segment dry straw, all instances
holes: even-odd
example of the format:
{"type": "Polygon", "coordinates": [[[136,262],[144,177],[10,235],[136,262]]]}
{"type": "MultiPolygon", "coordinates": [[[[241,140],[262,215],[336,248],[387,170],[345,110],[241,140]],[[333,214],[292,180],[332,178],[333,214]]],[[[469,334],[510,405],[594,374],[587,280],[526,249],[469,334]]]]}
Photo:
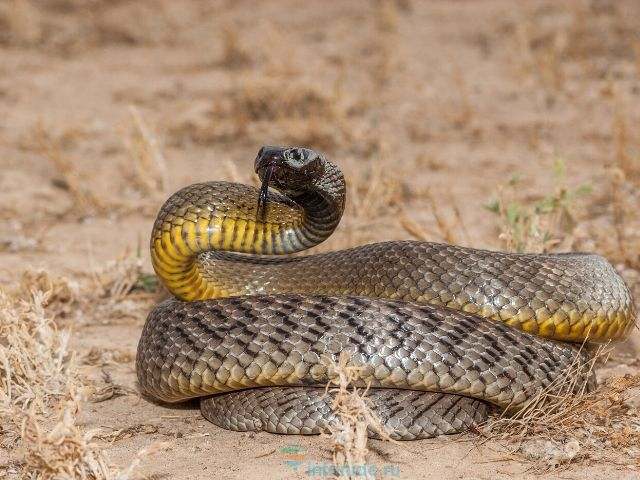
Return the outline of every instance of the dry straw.
{"type": "Polygon", "coordinates": [[[376,433],[383,440],[392,441],[387,431],[373,411],[367,397],[368,387],[363,389],[357,388],[356,384],[360,382],[364,366],[349,365],[349,356],[346,352],[342,352],[337,363],[332,362],[329,368],[333,375],[327,386],[327,392],[334,398],[331,407],[337,419],[336,423],[331,427],[332,453],[333,462],[338,478],[376,478],[367,466],[367,455],[369,451],[367,445],[369,431],[376,433]]]}
{"type": "Polygon", "coordinates": [[[96,431],[84,432],[78,425],[86,388],[77,370],[73,351],[69,348],[70,334],[66,331],[60,331],[46,306],[59,291],[52,287],[48,292],[32,291],[28,299],[19,299],[0,291],[0,389],[0,418],[2,426],[0,433],[3,442],[15,445],[10,457],[11,463],[19,467],[22,478],[37,480],[69,479],[96,480],[127,480],[143,457],[166,446],[160,443],[140,451],[129,467],[122,471],[111,467],[103,450],[94,440],[96,431]]]}
{"type": "Polygon", "coordinates": [[[33,133],[35,147],[39,154],[48,160],[58,175],[53,183],[68,193],[71,201],[69,212],[74,212],[82,216],[88,216],[105,213],[108,207],[85,182],[76,164],[69,155],[65,154],[64,141],[64,136],[53,136],[42,123],[38,123],[33,133]]]}
{"type": "Polygon", "coordinates": [[[158,195],[163,193],[167,184],[167,171],[166,162],[158,138],[152,131],[136,107],[130,105],[129,110],[132,123],[132,128],[126,140],[128,149],[131,168],[125,168],[124,171],[131,171],[130,180],[135,187],[145,194],[158,195]]]}
{"type": "Polygon", "coordinates": [[[481,432],[490,439],[497,439],[515,446],[515,450],[524,453],[526,457],[536,460],[546,467],[556,467],[560,464],[589,459],[605,459],[606,455],[637,444],[640,440],[640,413],[632,402],[640,392],[640,375],[616,376],[606,380],[595,388],[594,367],[608,360],[611,349],[607,346],[600,346],[588,360],[577,360],[559,377],[530,401],[526,407],[510,416],[503,415],[490,421],[481,432]]]}
{"type": "Polygon", "coordinates": [[[0,291],[0,336],[3,340],[0,344],[0,407],[9,420],[14,409],[31,410],[39,414],[47,414],[50,406],[66,394],[68,383],[75,382],[76,376],[72,353],[69,347],[69,332],[60,332],[44,310],[51,293],[33,292],[29,301],[20,301],[0,291]]]}

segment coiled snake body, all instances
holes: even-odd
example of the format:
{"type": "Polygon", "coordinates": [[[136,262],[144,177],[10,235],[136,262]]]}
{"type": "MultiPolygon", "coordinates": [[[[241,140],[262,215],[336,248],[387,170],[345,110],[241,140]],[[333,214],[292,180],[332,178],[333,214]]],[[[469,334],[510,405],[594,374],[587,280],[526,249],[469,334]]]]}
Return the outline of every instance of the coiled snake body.
{"type": "MultiPolygon", "coordinates": [[[[224,428],[289,433],[319,433],[335,420],[323,388],[332,374],[326,360],[348,351],[353,364],[362,366],[361,380],[372,387],[369,393],[373,408],[394,438],[412,439],[462,431],[485,417],[488,405],[517,411],[543,390],[553,389],[567,369],[587,359],[579,344],[585,340],[599,342],[624,338],[634,323],[633,303],[626,285],[604,258],[590,254],[535,255],[492,252],[425,242],[395,241],[310,256],[275,256],[304,250],[325,240],[338,225],[345,203],[345,181],[339,169],[317,152],[302,148],[263,147],[256,158],[256,171],[264,183],[262,189],[225,182],[200,183],[186,187],[169,198],[158,214],[151,237],[151,254],[155,271],[176,298],[159,304],[148,317],[139,343],[136,366],[141,391],[156,399],[172,403],[200,396],[203,416],[224,428]],[[281,193],[267,192],[270,185],[281,193]]],[[[585,384],[593,381],[584,373],[585,384]]]]}

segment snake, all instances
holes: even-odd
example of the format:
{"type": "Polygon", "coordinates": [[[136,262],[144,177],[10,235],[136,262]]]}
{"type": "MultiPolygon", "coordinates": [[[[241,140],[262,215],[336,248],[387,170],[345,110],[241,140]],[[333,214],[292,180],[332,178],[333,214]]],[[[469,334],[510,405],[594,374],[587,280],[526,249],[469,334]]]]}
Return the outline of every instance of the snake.
{"type": "MultiPolygon", "coordinates": [[[[192,184],[172,194],[160,209],[151,231],[150,250],[153,269],[172,297],[156,305],[146,319],[138,345],[135,365],[141,394],[156,402],[169,403],[198,399],[203,417],[221,427],[238,431],[263,431],[285,434],[317,434],[334,428],[340,420],[328,388],[342,354],[359,369],[355,385],[365,390],[367,403],[386,432],[394,439],[412,440],[473,430],[495,409],[510,415],[525,408],[544,395],[556,395],[566,388],[568,375],[575,375],[570,394],[593,388],[595,380],[592,369],[575,369],[576,365],[588,365],[591,356],[585,342],[602,343],[626,338],[635,323],[635,307],[627,284],[604,257],[588,253],[520,253],[491,251],[440,243],[410,240],[389,241],[311,255],[306,250],[326,240],[337,228],[345,208],[347,185],[341,169],[323,154],[309,148],[265,146],[259,150],[254,165],[261,186],[219,181],[192,184]]],[[[369,437],[381,435],[370,427],[369,437]]]]}

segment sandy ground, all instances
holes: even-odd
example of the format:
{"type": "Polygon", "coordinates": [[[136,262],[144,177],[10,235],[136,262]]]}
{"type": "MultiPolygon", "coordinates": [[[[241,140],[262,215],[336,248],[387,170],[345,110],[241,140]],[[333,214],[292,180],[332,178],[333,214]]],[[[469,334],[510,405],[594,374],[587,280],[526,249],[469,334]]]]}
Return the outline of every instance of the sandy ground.
{"type": "MultiPolygon", "coordinates": [[[[633,281],[639,253],[615,241],[614,190],[629,192],[630,223],[621,228],[632,241],[640,223],[632,223],[638,205],[629,184],[639,150],[640,88],[640,10],[636,2],[528,2],[523,6],[507,1],[385,1],[267,2],[23,0],[0,5],[0,280],[8,289],[18,284],[22,271],[42,268],[87,286],[93,273],[113,261],[140,251],[144,271],[151,271],[146,244],[156,210],[169,193],[192,182],[214,179],[250,181],[253,157],[262,144],[302,144],[317,148],[344,167],[350,182],[350,211],[326,249],[378,240],[412,238],[399,219],[409,217],[429,240],[447,240],[476,247],[501,248],[498,217],[484,207],[516,173],[522,179],[513,192],[521,202],[535,202],[555,189],[552,167],[560,158],[566,167],[564,180],[570,188],[589,183],[592,193],[576,201],[577,223],[562,231],[561,247],[596,250],[606,255],[633,281]],[[143,169],[153,179],[148,185],[137,172],[132,106],[157,140],[166,168],[143,169]]],[[[326,478],[331,456],[327,439],[226,432],[204,421],[194,406],[172,409],[147,402],[136,395],[133,357],[144,317],[156,297],[142,294],[68,310],[62,323],[73,330],[73,342],[80,359],[92,350],[99,360],[85,361],[83,372],[97,380],[106,372],[123,395],[88,404],[82,416],[84,427],[114,434],[102,443],[114,465],[127,465],[139,449],[159,439],[172,443],[169,452],[144,460],[139,471],[148,478],[194,479],[201,478],[326,478]]],[[[545,470],[499,443],[470,437],[391,444],[373,441],[370,462],[384,478],[439,478],[464,479],[539,478],[602,479],[638,479],[637,460],[590,461],[588,457],[553,470],[545,470]]],[[[599,375],[640,372],[634,340],[619,349],[613,363],[599,375]]]]}

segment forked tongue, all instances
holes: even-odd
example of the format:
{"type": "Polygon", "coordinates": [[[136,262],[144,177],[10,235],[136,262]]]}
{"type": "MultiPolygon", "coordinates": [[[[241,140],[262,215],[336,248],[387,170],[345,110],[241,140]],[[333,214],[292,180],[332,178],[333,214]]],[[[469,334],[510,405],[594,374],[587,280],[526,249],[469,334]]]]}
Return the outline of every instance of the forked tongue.
{"type": "Polygon", "coordinates": [[[275,168],[275,164],[270,164],[267,168],[260,188],[258,201],[257,208],[257,213],[258,219],[264,214],[265,208],[268,198],[268,191],[270,180],[273,174],[275,168]]]}

